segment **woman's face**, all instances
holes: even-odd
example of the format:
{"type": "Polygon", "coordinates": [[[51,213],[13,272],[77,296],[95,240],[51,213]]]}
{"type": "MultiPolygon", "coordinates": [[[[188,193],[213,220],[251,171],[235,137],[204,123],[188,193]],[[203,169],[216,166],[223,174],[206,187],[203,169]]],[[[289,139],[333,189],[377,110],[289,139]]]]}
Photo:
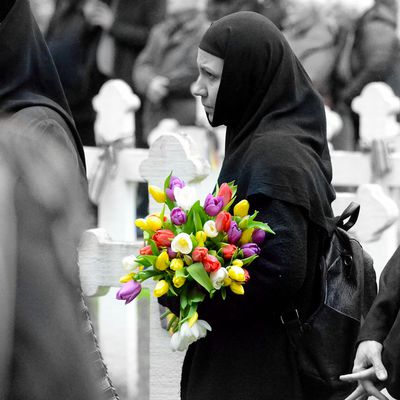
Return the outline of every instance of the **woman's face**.
{"type": "Polygon", "coordinates": [[[224,64],[224,60],[209,53],[199,48],[198,52],[197,63],[199,71],[199,76],[195,83],[192,86],[192,95],[201,97],[201,101],[211,123],[213,118],[216,100],[219,88],[224,64]]]}

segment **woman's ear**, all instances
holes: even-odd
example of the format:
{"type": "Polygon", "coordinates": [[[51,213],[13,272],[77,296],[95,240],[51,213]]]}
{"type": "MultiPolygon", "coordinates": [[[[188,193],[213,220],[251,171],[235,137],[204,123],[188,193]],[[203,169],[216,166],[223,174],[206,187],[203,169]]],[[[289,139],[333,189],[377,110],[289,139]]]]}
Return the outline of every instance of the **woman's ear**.
{"type": "Polygon", "coordinates": [[[15,0],[1,0],[0,3],[0,23],[4,20],[7,15],[14,4],[15,2],[15,0]]]}

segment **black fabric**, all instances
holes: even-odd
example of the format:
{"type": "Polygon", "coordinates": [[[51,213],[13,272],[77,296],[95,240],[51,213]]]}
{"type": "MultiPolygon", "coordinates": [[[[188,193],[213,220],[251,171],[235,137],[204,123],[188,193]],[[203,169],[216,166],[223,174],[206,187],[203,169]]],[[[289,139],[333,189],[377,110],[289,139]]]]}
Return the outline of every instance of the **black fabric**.
{"type": "Polygon", "coordinates": [[[335,197],[334,191],[330,183],[332,176],[330,157],[326,137],[326,125],[323,102],[313,87],[307,75],[281,33],[267,18],[253,12],[239,12],[225,17],[213,23],[202,39],[199,48],[225,60],[212,125],[217,126],[223,124],[227,126],[225,157],[219,177],[219,183],[235,180],[239,186],[238,199],[258,193],[304,207],[313,222],[329,231],[332,225],[330,219],[332,213],[330,205],[335,197]]]}
{"type": "Polygon", "coordinates": [[[383,362],[388,371],[388,379],[385,384],[389,393],[396,398],[400,398],[400,246],[388,262],[381,274],[379,284],[379,292],[368,314],[359,334],[359,341],[368,340],[374,340],[383,343],[383,351],[382,356],[383,362]]]}
{"type": "Polygon", "coordinates": [[[16,112],[24,108],[35,106],[46,106],[58,112],[64,119],[70,128],[68,133],[81,159],[82,165],[84,165],[84,152],[66,101],[58,75],[44,40],[31,12],[28,0],[15,0],[9,12],[0,25],[0,112],[9,113],[16,112]]]}

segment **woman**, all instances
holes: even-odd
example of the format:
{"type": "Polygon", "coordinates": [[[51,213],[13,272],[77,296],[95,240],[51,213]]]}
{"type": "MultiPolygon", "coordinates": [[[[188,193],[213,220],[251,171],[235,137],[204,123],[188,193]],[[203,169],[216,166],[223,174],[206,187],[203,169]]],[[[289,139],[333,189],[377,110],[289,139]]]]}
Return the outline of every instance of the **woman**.
{"type": "Polygon", "coordinates": [[[277,234],[265,241],[261,255],[250,267],[251,280],[246,284],[245,296],[228,296],[226,301],[214,299],[201,305],[199,312],[214,330],[203,340],[196,341],[188,350],[183,367],[181,390],[182,399],[258,400],[287,399],[295,400],[315,398],[324,399],[329,396],[304,380],[298,372],[294,354],[285,334],[279,315],[295,305],[304,319],[317,307],[319,299],[319,285],[318,262],[324,240],[330,230],[331,203],[335,196],[331,182],[331,166],[325,131],[325,120],[323,103],[300,64],[280,32],[268,19],[254,12],[239,12],[225,17],[213,23],[203,37],[198,50],[199,77],[193,88],[193,94],[199,96],[212,126],[227,125],[225,155],[218,183],[234,181],[238,184],[237,201],[247,198],[252,208],[259,211],[258,219],[267,221],[277,234]]]}
{"type": "MultiPolygon", "coordinates": [[[[0,158],[3,170],[11,169],[13,178],[11,205],[12,223],[16,231],[11,231],[7,243],[12,242],[14,246],[15,263],[5,264],[10,277],[15,274],[14,293],[9,285],[8,299],[2,298],[1,305],[10,304],[14,311],[8,314],[10,323],[9,338],[0,342],[0,354],[4,354],[3,343],[11,343],[0,372],[0,399],[63,399],[68,400],[118,398],[108,379],[91,330],[83,325],[88,323],[87,310],[82,301],[77,264],[77,248],[82,230],[88,227],[88,204],[84,152],[54,65],[44,40],[30,11],[28,0],[3,0],[0,4],[0,158]]],[[[0,252],[4,249],[2,240],[0,252]]]]}

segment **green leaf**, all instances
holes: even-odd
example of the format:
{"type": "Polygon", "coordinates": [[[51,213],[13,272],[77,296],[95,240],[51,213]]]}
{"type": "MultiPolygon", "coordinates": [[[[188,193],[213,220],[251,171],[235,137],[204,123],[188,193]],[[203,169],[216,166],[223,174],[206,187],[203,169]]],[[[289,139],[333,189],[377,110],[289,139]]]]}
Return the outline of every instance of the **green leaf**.
{"type": "Polygon", "coordinates": [[[199,213],[195,210],[193,210],[193,216],[194,224],[196,232],[202,230],[203,226],[199,213]]]}
{"type": "Polygon", "coordinates": [[[143,281],[155,276],[160,275],[160,271],[157,271],[149,269],[150,270],[147,270],[141,271],[136,274],[135,279],[138,280],[143,281]]]}
{"type": "Polygon", "coordinates": [[[149,239],[148,242],[149,246],[150,245],[152,252],[154,256],[158,256],[160,253],[160,252],[154,240],[153,239],[149,239]]]}
{"type": "Polygon", "coordinates": [[[248,224],[247,228],[256,228],[261,229],[265,231],[275,235],[275,232],[271,229],[267,223],[265,223],[258,221],[250,221],[248,224]]]}
{"type": "Polygon", "coordinates": [[[207,290],[209,292],[213,291],[213,287],[210,279],[206,271],[205,271],[202,263],[194,263],[188,267],[187,266],[187,270],[194,280],[207,290]]]}
{"type": "Polygon", "coordinates": [[[180,306],[183,310],[187,307],[188,303],[188,300],[185,289],[181,294],[180,297],[180,306]]]}
{"type": "Polygon", "coordinates": [[[220,290],[222,299],[225,300],[226,298],[226,289],[225,287],[221,287],[221,288],[220,290]]]}
{"type": "Polygon", "coordinates": [[[205,297],[205,293],[201,291],[200,291],[198,287],[193,287],[188,293],[187,297],[190,304],[193,303],[199,303],[203,301],[205,297]]]}
{"type": "Polygon", "coordinates": [[[246,265],[247,265],[254,261],[257,257],[260,257],[256,254],[253,255],[247,258],[241,260],[245,266],[246,265]]]}
{"type": "Polygon", "coordinates": [[[145,267],[149,267],[154,265],[156,260],[157,256],[153,255],[139,255],[136,259],[137,262],[145,267]]]}

